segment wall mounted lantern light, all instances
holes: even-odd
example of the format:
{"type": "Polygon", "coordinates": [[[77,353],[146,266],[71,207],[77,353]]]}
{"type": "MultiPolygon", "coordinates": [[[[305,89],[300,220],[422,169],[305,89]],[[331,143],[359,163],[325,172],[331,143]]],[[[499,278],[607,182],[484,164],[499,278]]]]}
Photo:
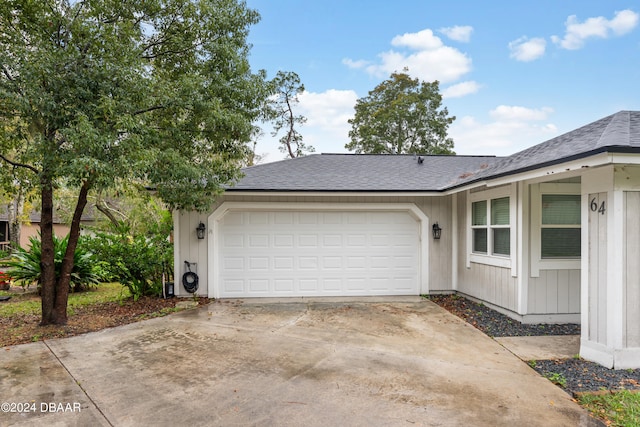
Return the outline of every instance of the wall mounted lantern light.
{"type": "Polygon", "coordinates": [[[433,237],[434,239],[439,240],[441,237],[442,228],[437,224],[439,223],[435,223],[432,227],[433,237]]]}
{"type": "Polygon", "coordinates": [[[200,239],[204,239],[205,237],[205,226],[203,222],[200,222],[196,229],[197,238],[200,239]]]}

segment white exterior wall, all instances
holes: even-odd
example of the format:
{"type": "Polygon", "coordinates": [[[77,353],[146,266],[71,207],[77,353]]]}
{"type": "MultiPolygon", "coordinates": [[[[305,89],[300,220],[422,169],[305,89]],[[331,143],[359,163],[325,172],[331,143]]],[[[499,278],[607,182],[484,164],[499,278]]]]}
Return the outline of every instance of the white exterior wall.
{"type": "Polygon", "coordinates": [[[582,315],[583,317],[580,356],[605,366],[620,369],[640,367],[640,275],[640,217],[637,210],[640,206],[640,167],[632,165],[611,165],[586,172],[583,181],[583,220],[590,225],[583,230],[583,253],[589,254],[583,261],[582,289],[586,291],[582,299],[582,315]]]}
{"type": "MultiPolygon", "coordinates": [[[[207,239],[201,240],[196,239],[195,229],[200,221],[207,225],[207,220],[213,211],[224,202],[271,203],[324,203],[375,204],[414,204],[429,218],[429,223],[421,225],[428,227],[429,245],[428,279],[430,291],[452,291],[452,262],[453,232],[451,207],[452,203],[452,196],[413,197],[401,196],[257,196],[244,196],[227,193],[214,204],[209,212],[202,214],[195,212],[174,212],[174,244],[175,256],[174,266],[176,278],[176,295],[189,296],[179,281],[186,270],[183,261],[196,262],[199,279],[199,295],[206,295],[208,287],[207,279],[209,271],[207,239]],[[434,240],[431,236],[431,227],[436,221],[443,230],[441,240],[434,240]]],[[[213,231],[207,226],[207,235],[213,231]]]]}
{"type": "Polygon", "coordinates": [[[468,191],[457,195],[458,240],[460,244],[457,253],[458,260],[468,259],[467,263],[459,262],[457,270],[457,291],[469,296],[483,301],[513,318],[526,323],[580,322],[580,270],[576,268],[563,268],[563,264],[552,265],[531,261],[539,250],[539,231],[531,225],[536,215],[531,215],[531,209],[539,209],[539,202],[532,201],[530,197],[539,197],[539,182],[529,183],[519,183],[516,191],[511,192],[515,203],[514,214],[511,221],[513,235],[511,253],[515,258],[510,266],[499,266],[475,262],[469,257],[470,241],[468,191]]]}
{"type": "Polygon", "coordinates": [[[625,191],[624,194],[625,231],[624,235],[625,239],[624,249],[625,261],[626,266],[624,280],[624,303],[623,346],[626,348],[640,348],[640,252],[640,191],[625,191]]]}
{"type": "MultiPolygon", "coordinates": [[[[502,267],[470,262],[466,265],[462,261],[457,264],[457,291],[488,303],[506,314],[518,318],[513,314],[523,314],[518,312],[518,278],[513,276],[511,267],[502,267]]],[[[462,192],[457,195],[458,238],[457,259],[464,260],[468,258],[469,248],[467,244],[470,231],[468,225],[468,213],[467,192],[462,192]]],[[[512,254],[517,249],[512,248],[512,254]]]]}

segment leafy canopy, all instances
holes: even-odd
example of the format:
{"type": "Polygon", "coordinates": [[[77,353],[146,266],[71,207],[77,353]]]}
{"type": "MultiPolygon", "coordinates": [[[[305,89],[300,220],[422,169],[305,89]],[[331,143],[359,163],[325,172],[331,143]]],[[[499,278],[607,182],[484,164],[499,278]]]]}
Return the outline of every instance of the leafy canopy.
{"type": "Polygon", "coordinates": [[[253,74],[249,66],[247,38],[249,27],[259,21],[259,15],[240,0],[3,0],[0,6],[0,172],[27,172],[18,181],[33,183],[41,198],[41,241],[42,324],[64,324],[68,320],[66,312],[69,283],[80,232],[80,220],[90,193],[132,183],[154,188],[161,199],[172,209],[206,210],[223,187],[239,176],[239,166],[245,157],[253,120],[260,116],[269,91],[264,72],[253,74]],[[53,228],[54,189],[62,185],[77,189],[77,200],[59,276],[55,272],[53,228]]]}
{"type": "Polygon", "coordinates": [[[259,114],[268,92],[263,73],[252,74],[247,60],[248,46],[246,42],[249,26],[259,21],[258,13],[233,0],[53,0],[49,1],[7,0],[0,3],[0,111],[0,153],[5,161],[1,169],[27,169],[37,176],[55,184],[64,181],[75,187],[89,181],[92,188],[106,188],[124,180],[143,183],[156,188],[160,197],[172,208],[205,209],[223,185],[238,177],[238,161],[244,157],[251,130],[251,123],[259,114]]]}
{"type": "Polygon", "coordinates": [[[442,97],[439,92],[438,80],[430,83],[412,79],[405,73],[393,73],[389,79],[382,82],[364,98],[357,99],[354,118],[348,121],[353,127],[349,134],[351,141],[344,147],[357,153],[378,154],[453,154],[453,140],[447,136],[447,128],[456,118],[449,117],[447,108],[442,106],[442,97]]]}

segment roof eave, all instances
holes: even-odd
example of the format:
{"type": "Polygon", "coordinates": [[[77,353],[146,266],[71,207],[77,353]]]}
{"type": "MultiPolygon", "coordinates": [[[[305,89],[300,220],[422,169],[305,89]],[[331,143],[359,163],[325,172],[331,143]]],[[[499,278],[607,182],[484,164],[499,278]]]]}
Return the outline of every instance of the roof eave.
{"type": "Polygon", "coordinates": [[[597,156],[601,154],[640,154],[640,147],[620,146],[608,146],[606,147],[599,147],[595,149],[570,156],[559,158],[554,160],[533,165],[487,176],[485,176],[459,183],[447,188],[447,191],[457,190],[463,187],[469,187],[470,188],[478,186],[480,183],[484,184],[490,181],[500,180],[502,178],[518,175],[538,170],[541,170],[562,164],[597,156]]]}

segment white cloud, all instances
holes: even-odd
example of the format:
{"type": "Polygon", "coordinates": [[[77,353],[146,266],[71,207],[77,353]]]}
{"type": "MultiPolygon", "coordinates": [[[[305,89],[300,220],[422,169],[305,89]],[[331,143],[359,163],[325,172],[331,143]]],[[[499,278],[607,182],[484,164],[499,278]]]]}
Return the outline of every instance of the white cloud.
{"type": "Polygon", "coordinates": [[[589,18],[583,22],[579,22],[576,16],[572,15],[568,17],[565,23],[566,31],[564,37],[552,36],[552,41],[565,49],[572,50],[580,49],[588,38],[608,38],[613,35],[620,36],[628,33],[637,27],[640,18],[639,14],[628,9],[616,12],[614,18],[609,20],[602,16],[589,18]]]}
{"type": "Polygon", "coordinates": [[[443,98],[459,98],[471,94],[478,92],[481,86],[477,82],[473,81],[466,81],[456,84],[452,85],[443,89],[442,94],[443,98]]]}
{"type": "Polygon", "coordinates": [[[522,37],[509,43],[509,48],[511,52],[510,57],[519,61],[528,62],[539,58],[545,54],[546,42],[543,38],[535,38],[529,39],[526,37],[522,37]]]}
{"type": "Polygon", "coordinates": [[[555,136],[558,131],[556,126],[552,123],[546,122],[553,110],[547,107],[536,109],[514,106],[500,106],[489,112],[492,121],[484,123],[471,116],[465,116],[457,119],[449,129],[449,134],[453,139],[456,153],[471,155],[491,155],[506,156],[540,143],[555,136]]]}
{"type": "Polygon", "coordinates": [[[549,115],[553,113],[553,109],[549,107],[543,107],[539,109],[534,109],[518,106],[514,106],[500,105],[489,113],[491,117],[497,120],[508,121],[537,121],[546,120],[549,115]]]}
{"type": "MultiPolygon", "coordinates": [[[[346,152],[345,144],[349,142],[348,133],[351,128],[347,121],[354,116],[354,107],[358,98],[356,92],[352,90],[339,90],[332,89],[319,93],[305,91],[299,95],[299,104],[295,108],[295,113],[306,117],[308,121],[297,129],[302,135],[305,143],[314,147],[317,153],[334,153],[346,152]]],[[[267,125],[264,129],[264,134],[258,143],[256,150],[258,154],[266,154],[265,162],[271,162],[283,159],[285,155],[279,151],[279,145],[278,140],[280,136],[274,137],[270,135],[271,128],[267,125]]]]}
{"type": "Polygon", "coordinates": [[[393,38],[391,44],[398,49],[380,53],[378,57],[379,61],[375,62],[360,60],[344,59],[343,63],[351,68],[364,69],[367,73],[380,78],[388,77],[392,72],[400,72],[407,67],[411,76],[426,81],[432,81],[437,80],[444,84],[455,81],[471,71],[471,59],[465,54],[454,48],[444,45],[441,39],[433,34],[432,30],[426,29],[415,33],[406,33],[393,38]]]}
{"type": "Polygon", "coordinates": [[[455,26],[451,27],[440,28],[438,31],[444,34],[449,38],[455,41],[462,42],[469,42],[473,31],[473,27],[469,26],[455,26]]]}
{"type": "Polygon", "coordinates": [[[350,68],[357,69],[366,67],[370,63],[367,61],[363,60],[355,61],[348,58],[344,58],[342,61],[343,64],[350,68]]]}
{"type": "Polygon", "coordinates": [[[416,50],[432,50],[437,49],[443,46],[441,39],[433,34],[432,30],[427,29],[414,33],[406,33],[402,35],[396,36],[392,39],[391,44],[394,46],[404,46],[416,50]]]}

